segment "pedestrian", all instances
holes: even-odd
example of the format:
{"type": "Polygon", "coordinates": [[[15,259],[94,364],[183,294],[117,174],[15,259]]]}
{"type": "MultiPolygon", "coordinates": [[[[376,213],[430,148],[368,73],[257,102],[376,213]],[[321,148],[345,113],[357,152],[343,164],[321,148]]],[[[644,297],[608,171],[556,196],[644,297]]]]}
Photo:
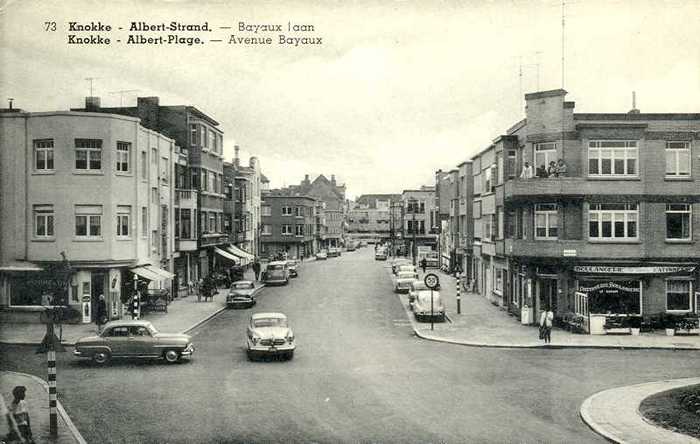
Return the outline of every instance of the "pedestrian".
{"type": "Polygon", "coordinates": [[[188,296],[193,294],[194,288],[194,284],[191,279],[189,279],[187,284],[188,288],[188,296]]]}
{"type": "Polygon", "coordinates": [[[31,427],[29,413],[25,399],[26,395],[26,386],[15,386],[12,392],[14,398],[10,405],[9,409],[18,428],[20,436],[25,443],[34,443],[31,427]]]}
{"type": "Polygon", "coordinates": [[[253,265],[253,269],[255,277],[255,280],[259,281],[260,280],[261,280],[260,274],[261,270],[261,264],[259,260],[256,260],[253,265]]]}
{"type": "Polygon", "coordinates": [[[204,290],[204,280],[201,276],[198,281],[197,297],[197,301],[200,302],[201,302],[202,293],[204,290]]]}
{"type": "Polygon", "coordinates": [[[424,274],[425,274],[427,265],[427,261],[425,257],[420,261],[420,267],[421,267],[424,274]]]}
{"type": "Polygon", "coordinates": [[[531,179],[533,176],[533,169],[531,165],[526,161],[523,166],[520,177],[520,179],[531,179]]]}
{"type": "Polygon", "coordinates": [[[550,161],[547,170],[547,176],[550,177],[557,177],[557,169],[556,164],[554,161],[550,161]]]}
{"type": "Polygon", "coordinates": [[[98,332],[101,332],[104,324],[106,323],[108,319],[107,312],[107,308],[104,295],[100,293],[97,303],[96,317],[95,321],[97,325],[98,332]]]}
{"type": "Polygon", "coordinates": [[[540,327],[540,339],[544,339],[545,344],[551,343],[551,333],[553,322],[554,315],[550,308],[546,307],[542,314],[541,314],[539,323],[540,327]]]}

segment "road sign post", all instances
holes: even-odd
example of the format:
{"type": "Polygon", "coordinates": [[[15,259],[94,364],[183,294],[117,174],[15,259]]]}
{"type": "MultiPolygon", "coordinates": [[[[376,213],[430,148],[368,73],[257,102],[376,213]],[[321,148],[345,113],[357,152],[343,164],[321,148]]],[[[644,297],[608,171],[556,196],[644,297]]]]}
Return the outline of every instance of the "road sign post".
{"type": "Polygon", "coordinates": [[[53,308],[48,308],[39,316],[42,322],[46,323],[46,334],[36,353],[47,353],[47,378],[49,389],[49,418],[50,434],[53,438],[58,435],[57,426],[57,390],[56,351],[61,352],[66,352],[60,341],[55,335],[54,330],[54,322],[61,322],[63,314],[60,306],[53,308]]]}
{"type": "Polygon", "coordinates": [[[457,312],[459,314],[461,314],[461,284],[460,286],[461,281],[461,277],[459,272],[457,272],[456,275],[456,292],[457,312]]]}
{"type": "Polygon", "coordinates": [[[431,291],[431,330],[434,330],[434,300],[433,293],[434,289],[439,286],[439,280],[438,275],[431,273],[425,275],[424,282],[431,291]]]}

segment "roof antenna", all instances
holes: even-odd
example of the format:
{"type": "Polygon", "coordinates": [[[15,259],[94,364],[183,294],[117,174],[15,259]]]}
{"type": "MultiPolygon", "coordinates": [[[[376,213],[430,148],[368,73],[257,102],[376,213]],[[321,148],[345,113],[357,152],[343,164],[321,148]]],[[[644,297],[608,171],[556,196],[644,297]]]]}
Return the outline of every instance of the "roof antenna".
{"type": "Polygon", "coordinates": [[[627,113],[630,114],[638,114],[641,112],[640,111],[636,106],[636,92],[634,91],[632,91],[632,109],[627,113]]]}

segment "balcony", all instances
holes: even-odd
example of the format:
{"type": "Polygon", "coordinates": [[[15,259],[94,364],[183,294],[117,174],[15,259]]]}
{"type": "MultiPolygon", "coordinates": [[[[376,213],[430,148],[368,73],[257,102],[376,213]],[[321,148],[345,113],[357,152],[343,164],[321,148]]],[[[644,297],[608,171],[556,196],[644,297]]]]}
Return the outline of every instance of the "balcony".
{"type": "Polygon", "coordinates": [[[693,180],[661,181],[645,181],[635,177],[625,178],[609,178],[564,177],[565,178],[547,178],[515,179],[506,181],[504,191],[506,200],[521,200],[538,199],[551,197],[564,198],[582,198],[586,196],[614,196],[618,195],[641,196],[649,195],[658,196],[668,196],[691,195],[697,194],[697,184],[693,180]]]}
{"type": "Polygon", "coordinates": [[[631,258],[636,259],[655,254],[647,254],[644,244],[639,242],[633,243],[624,243],[590,242],[586,240],[572,240],[540,241],[516,239],[505,239],[505,255],[514,257],[570,258],[616,259],[631,258]]]}
{"type": "Polygon", "coordinates": [[[175,246],[176,251],[186,252],[187,251],[197,251],[197,239],[176,239],[175,246]]]}
{"type": "Polygon", "coordinates": [[[229,243],[229,238],[228,234],[224,233],[209,233],[207,234],[202,234],[199,239],[199,247],[203,247],[229,243]]]}
{"type": "Polygon", "coordinates": [[[177,189],[175,193],[175,206],[181,208],[197,209],[197,190],[177,189]]]}
{"type": "Polygon", "coordinates": [[[234,214],[234,208],[235,206],[233,201],[228,199],[224,200],[223,208],[223,212],[227,214],[234,214]]]}

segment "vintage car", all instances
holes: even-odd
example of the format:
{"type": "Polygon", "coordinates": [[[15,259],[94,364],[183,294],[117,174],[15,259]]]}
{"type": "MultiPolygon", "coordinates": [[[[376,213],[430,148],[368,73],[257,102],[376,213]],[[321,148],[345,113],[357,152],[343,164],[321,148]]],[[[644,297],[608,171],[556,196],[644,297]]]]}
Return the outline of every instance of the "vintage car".
{"type": "Polygon", "coordinates": [[[438,253],[436,252],[430,252],[424,257],[426,261],[426,267],[431,268],[438,268],[439,266],[439,260],[438,253]]]}
{"type": "Polygon", "coordinates": [[[441,322],[445,320],[445,309],[439,292],[437,291],[423,290],[418,292],[417,296],[412,307],[416,320],[420,322],[424,321],[437,320],[441,322]],[[431,297],[432,299],[432,310],[431,307],[431,297]]]}
{"type": "Polygon", "coordinates": [[[228,308],[250,308],[256,304],[256,299],[255,295],[258,289],[255,286],[254,282],[245,280],[241,280],[232,283],[226,298],[226,303],[228,308]]]}
{"type": "Polygon", "coordinates": [[[332,247],[328,249],[328,254],[327,252],[328,257],[337,257],[341,255],[340,253],[340,249],[332,247]]]}
{"type": "Polygon", "coordinates": [[[106,323],[101,334],[80,338],[75,344],[74,355],[81,358],[89,358],[98,364],[106,364],[111,358],[163,358],[169,363],[174,363],[184,358],[190,358],[194,351],[191,336],[184,334],[174,334],[160,333],[150,322],[142,320],[119,320],[106,323]]]}
{"type": "Polygon", "coordinates": [[[387,250],[382,248],[375,250],[375,260],[387,260],[387,250]]]}
{"type": "Polygon", "coordinates": [[[417,281],[417,274],[414,272],[410,272],[399,272],[395,278],[394,284],[394,288],[395,292],[408,292],[410,288],[411,283],[417,281]]]}
{"type": "Polygon", "coordinates": [[[316,256],[316,260],[327,260],[327,254],[326,250],[322,250],[318,252],[317,252],[315,256],[316,256]]]}
{"type": "Polygon", "coordinates": [[[289,271],[286,260],[284,261],[274,261],[269,263],[266,268],[263,274],[263,281],[267,284],[277,284],[284,285],[288,284],[289,280],[289,271]]]}
{"type": "Polygon", "coordinates": [[[292,278],[298,277],[298,273],[297,268],[299,264],[299,261],[295,259],[289,259],[291,260],[287,260],[287,265],[289,272],[289,276],[292,278]]]}
{"type": "Polygon", "coordinates": [[[346,251],[351,252],[356,250],[356,246],[354,242],[351,242],[346,245],[346,251]]]}
{"type": "Polygon", "coordinates": [[[249,324],[247,328],[246,343],[247,353],[248,359],[252,360],[257,357],[264,356],[280,356],[287,359],[292,359],[296,346],[294,334],[288,323],[287,317],[281,313],[256,313],[251,316],[249,324]]]}
{"type": "Polygon", "coordinates": [[[403,272],[411,272],[416,273],[416,279],[418,279],[417,268],[413,265],[410,263],[406,264],[402,264],[398,266],[397,267],[396,274],[403,272]]]}
{"type": "Polygon", "coordinates": [[[429,290],[426,284],[421,280],[416,280],[410,284],[408,295],[409,307],[413,310],[413,303],[417,296],[419,291],[429,290]]]}
{"type": "Polygon", "coordinates": [[[394,274],[396,274],[398,270],[398,267],[402,265],[409,265],[411,264],[411,260],[407,258],[396,258],[391,261],[392,272],[394,274]]]}

